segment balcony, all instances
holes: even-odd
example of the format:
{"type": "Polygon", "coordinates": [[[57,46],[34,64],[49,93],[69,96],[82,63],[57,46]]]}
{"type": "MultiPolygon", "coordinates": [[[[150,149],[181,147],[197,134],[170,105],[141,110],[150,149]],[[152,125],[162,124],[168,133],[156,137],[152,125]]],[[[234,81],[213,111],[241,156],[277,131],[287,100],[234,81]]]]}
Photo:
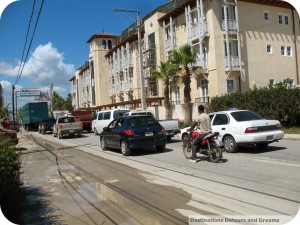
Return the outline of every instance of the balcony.
{"type": "Polygon", "coordinates": [[[238,26],[237,22],[238,22],[237,20],[229,19],[228,18],[227,23],[225,19],[224,21],[223,19],[222,24],[222,29],[223,31],[236,32],[238,31],[238,27],[237,29],[238,26]],[[227,24],[227,31],[226,29],[226,25],[227,24]]]}
{"type": "Polygon", "coordinates": [[[199,104],[200,103],[209,103],[210,101],[210,97],[208,96],[204,96],[206,97],[195,98],[195,103],[199,104]]]}
{"type": "Polygon", "coordinates": [[[199,37],[199,35],[203,37],[204,36],[208,36],[208,32],[207,23],[205,22],[201,22],[199,23],[193,24],[190,29],[189,36],[188,38],[192,40],[199,37]]]}
{"type": "Polygon", "coordinates": [[[240,61],[239,56],[229,56],[225,57],[225,66],[226,71],[232,71],[230,70],[236,71],[240,70],[240,61]]]}
{"type": "Polygon", "coordinates": [[[201,67],[206,74],[208,71],[208,61],[206,55],[201,55],[203,56],[199,56],[198,55],[197,60],[194,64],[194,66],[201,67]]]}

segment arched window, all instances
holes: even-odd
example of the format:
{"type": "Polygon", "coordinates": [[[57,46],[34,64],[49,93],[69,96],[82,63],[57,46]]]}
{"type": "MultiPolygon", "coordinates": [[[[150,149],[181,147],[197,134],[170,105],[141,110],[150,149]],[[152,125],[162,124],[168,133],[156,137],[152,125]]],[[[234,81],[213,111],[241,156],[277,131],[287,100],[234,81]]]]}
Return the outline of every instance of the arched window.
{"type": "Polygon", "coordinates": [[[110,40],[108,40],[108,49],[112,49],[112,41],[110,40]]]}
{"type": "Polygon", "coordinates": [[[106,49],[106,40],[102,40],[101,50],[102,49],[106,49]]]}

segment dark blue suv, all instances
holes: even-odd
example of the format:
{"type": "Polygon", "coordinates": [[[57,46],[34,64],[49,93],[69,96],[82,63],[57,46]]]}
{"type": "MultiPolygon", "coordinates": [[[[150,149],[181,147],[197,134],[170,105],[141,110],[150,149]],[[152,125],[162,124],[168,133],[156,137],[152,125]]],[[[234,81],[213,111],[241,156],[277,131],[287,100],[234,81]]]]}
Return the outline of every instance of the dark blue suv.
{"type": "Polygon", "coordinates": [[[142,149],[146,147],[155,147],[157,151],[161,152],[165,150],[166,145],[167,141],[166,134],[164,129],[156,119],[152,116],[139,116],[135,115],[133,116],[124,116],[120,118],[113,120],[108,126],[104,128],[100,135],[100,144],[102,149],[105,150],[108,148],[120,149],[123,155],[126,156],[130,155],[132,149],[142,149]]]}

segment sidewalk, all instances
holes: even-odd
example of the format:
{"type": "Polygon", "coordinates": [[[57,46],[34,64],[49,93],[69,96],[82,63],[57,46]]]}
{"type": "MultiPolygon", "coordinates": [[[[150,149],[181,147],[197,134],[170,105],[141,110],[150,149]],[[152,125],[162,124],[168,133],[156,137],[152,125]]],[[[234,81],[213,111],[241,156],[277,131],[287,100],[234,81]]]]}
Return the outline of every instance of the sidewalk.
{"type": "Polygon", "coordinates": [[[284,134],[284,138],[282,139],[289,140],[300,140],[300,134],[284,134]]]}

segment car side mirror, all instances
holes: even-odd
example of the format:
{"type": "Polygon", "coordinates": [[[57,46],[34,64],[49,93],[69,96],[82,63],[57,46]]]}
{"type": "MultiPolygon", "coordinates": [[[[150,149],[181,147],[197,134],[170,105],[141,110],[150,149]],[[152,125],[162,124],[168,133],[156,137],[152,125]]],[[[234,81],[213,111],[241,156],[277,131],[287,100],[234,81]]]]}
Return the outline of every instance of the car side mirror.
{"type": "Polygon", "coordinates": [[[104,127],[103,130],[103,131],[107,131],[108,129],[108,127],[104,127]]]}

